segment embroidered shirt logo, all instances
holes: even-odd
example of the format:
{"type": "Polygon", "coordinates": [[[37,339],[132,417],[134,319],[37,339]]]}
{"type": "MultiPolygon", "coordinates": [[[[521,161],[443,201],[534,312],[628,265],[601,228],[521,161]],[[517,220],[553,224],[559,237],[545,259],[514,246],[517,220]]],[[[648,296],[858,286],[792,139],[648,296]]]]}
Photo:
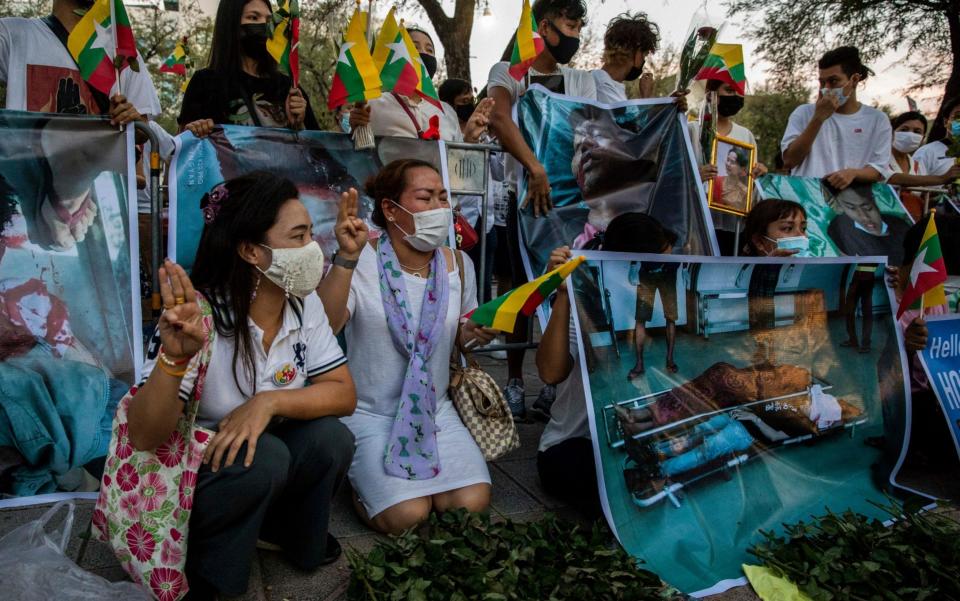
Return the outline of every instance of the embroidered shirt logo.
{"type": "Polygon", "coordinates": [[[297,368],[291,363],[287,362],[274,372],[273,379],[274,384],[279,387],[286,386],[293,382],[297,375],[297,368]]]}
{"type": "Polygon", "coordinates": [[[302,371],[305,369],[305,357],[306,345],[301,342],[296,342],[292,347],[295,357],[295,363],[298,369],[302,371]]]}

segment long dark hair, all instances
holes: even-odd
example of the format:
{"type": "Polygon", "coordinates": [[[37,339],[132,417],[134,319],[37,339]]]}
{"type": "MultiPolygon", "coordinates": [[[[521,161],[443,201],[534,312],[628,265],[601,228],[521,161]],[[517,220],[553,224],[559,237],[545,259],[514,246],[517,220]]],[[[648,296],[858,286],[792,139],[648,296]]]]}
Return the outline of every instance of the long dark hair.
{"type": "Polygon", "coordinates": [[[741,253],[746,256],[762,256],[752,240],[755,235],[765,236],[770,223],[793,216],[798,213],[806,216],[806,212],[802,205],[793,201],[778,199],[769,199],[757,203],[751,210],[746,218],[742,238],[744,245],[741,253]]]}
{"type": "MultiPolygon", "coordinates": [[[[206,224],[202,232],[191,277],[195,287],[206,296],[212,306],[214,322],[218,335],[236,337],[233,359],[234,379],[242,392],[236,366],[242,365],[256,383],[256,372],[250,332],[247,326],[250,307],[256,279],[255,268],[240,257],[238,250],[240,244],[246,242],[257,244],[264,243],[266,233],[276,221],[280,209],[287,201],[298,197],[298,191],[291,181],[264,171],[257,171],[226,181],[227,196],[219,202],[219,209],[211,222],[206,224]]],[[[210,193],[201,198],[201,208],[210,207],[210,193]]]]}
{"type": "MultiPolygon", "coordinates": [[[[241,72],[240,23],[244,8],[251,0],[220,0],[216,16],[208,66],[219,73],[230,74],[241,72]]],[[[273,75],[278,72],[277,63],[272,60],[258,60],[258,71],[261,76],[273,75]]],[[[262,0],[272,12],[273,8],[269,0],[262,0]]]]}

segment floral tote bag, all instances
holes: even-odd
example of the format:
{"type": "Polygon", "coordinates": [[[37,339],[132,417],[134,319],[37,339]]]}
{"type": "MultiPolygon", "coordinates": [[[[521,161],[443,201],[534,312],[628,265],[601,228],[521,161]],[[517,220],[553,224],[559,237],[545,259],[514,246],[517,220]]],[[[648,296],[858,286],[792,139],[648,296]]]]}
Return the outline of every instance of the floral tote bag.
{"type": "Polygon", "coordinates": [[[109,544],[124,569],[134,581],[140,583],[160,601],[179,601],[188,591],[185,569],[189,520],[203,454],[214,433],[195,424],[204,381],[215,335],[210,304],[198,293],[202,322],[208,338],[187,369],[197,370],[194,389],[187,407],[167,441],[152,451],[137,451],[128,439],[128,407],[137,390],[135,385],[119,404],[114,421],[108,456],[92,523],[94,534],[98,539],[109,544]]]}

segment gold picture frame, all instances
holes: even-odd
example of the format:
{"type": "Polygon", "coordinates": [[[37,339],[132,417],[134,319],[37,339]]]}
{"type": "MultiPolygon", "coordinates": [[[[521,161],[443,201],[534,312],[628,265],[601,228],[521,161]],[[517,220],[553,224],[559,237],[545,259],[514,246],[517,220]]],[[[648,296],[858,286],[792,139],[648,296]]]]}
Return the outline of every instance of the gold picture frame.
{"type": "Polygon", "coordinates": [[[754,188],[753,168],[756,164],[756,147],[735,139],[716,135],[712,146],[710,164],[717,167],[717,175],[710,182],[708,189],[708,205],[710,209],[745,217],[752,207],[754,188]],[[727,170],[734,165],[745,175],[737,177],[736,186],[726,186],[728,175],[727,170]],[[728,162],[731,154],[735,155],[732,164],[728,162]],[[747,165],[741,164],[745,154],[747,165]],[[722,163],[718,161],[718,157],[723,157],[722,163]]]}

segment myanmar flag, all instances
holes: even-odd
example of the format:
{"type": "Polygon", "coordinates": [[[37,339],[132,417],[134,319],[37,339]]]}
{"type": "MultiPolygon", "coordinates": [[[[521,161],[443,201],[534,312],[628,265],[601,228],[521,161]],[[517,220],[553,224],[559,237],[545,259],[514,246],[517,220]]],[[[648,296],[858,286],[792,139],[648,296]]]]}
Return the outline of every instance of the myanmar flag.
{"type": "Polygon", "coordinates": [[[480,306],[472,312],[466,315],[470,320],[479,325],[493,328],[508,333],[513,333],[519,312],[528,317],[560,286],[565,278],[585,260],[584,256],[579,256],[540,277],[480,306]]]}
{"type": "Polygon", "coordinates": [[[187,72],[186,61],[187,54],[185,48],[185,41],[177,44],[172,54],[164,61],[159,70],[162,73],[171,73],[185,77],[187,72]]]}
{"type": "Polygon", "coordinates": [[[374,62],[380,70],[380,76],[384,90],[405,96],[418,95],[438,108],[442,108],[437,93],[407,30],[395,20],[393,9],[390,9],[376,41],[373,56],[374,62]]]}
{"type": "Polygon", "coordinates": [[[130,64],[135,70],[139,70],[136,60],[137,52],[132,29],[124,7],[121,0],[96,0],[93,5],[76,25],[68,37],[68,49],[78,66],[83,79],[96,89],[109,95],[120,71],[130,64]]]}
{"type": "Polygon", "coordinates": [[[733,86],[739,95],[744,95],[746,82],[742,45],[738,44],[731,44],[715,43],[712,47],[704,65],[694,78],[696,80],[714,79],[723,81],[733,86]]]}
{"type": "Polygon", "coordinates": [[[366,38],[366,14],[356,9],[348,26],[341,45],[336,69],[328,98],[328,106],[331,111],[348,102],[360,102],[381,96],[382,83],[376,66],[368,48],[366,38]]]}
{"type": "Polygon", "coordinates": [[[528,0],[524,0],[523,9],[513,45],[513,50],[508,71],[512,77],[518,81],[522,80],[534,61],[544,49],[544,42],[537,29],[528,0]]]}
{"type": "Polygon", "coordinates": [[[274,24],[273,37],[267,41],[267,49],[269,53],[277,62],[281,71],[290,76],[295,87],[299,85],[299,39],[300,13],[298,0],[286,0],[273,14],[274,24]]]}
{"type": "Polygon", "coordinates": [[[898,320],[907,309],[923,310],[923,308],[943,305],[947,303],[943,285],[947,278],[946,270],[933,212],[931,212],[920,244],[909,274],[909,279],[897,312],[898,320]]]}

